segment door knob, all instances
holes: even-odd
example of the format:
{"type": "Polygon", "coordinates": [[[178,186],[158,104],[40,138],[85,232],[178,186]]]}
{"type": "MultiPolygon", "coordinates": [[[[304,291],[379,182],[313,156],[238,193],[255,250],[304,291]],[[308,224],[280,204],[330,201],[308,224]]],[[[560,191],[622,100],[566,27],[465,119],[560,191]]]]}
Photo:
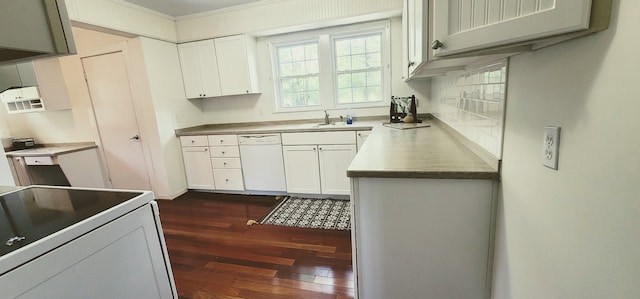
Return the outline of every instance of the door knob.
{"type": "Polygon", "coordinates": [[[139,140],[140,138],[138,134],[136,134],[136,135],[129,138],[131,140],[139,140]]]}
{"type": "Polygon", "coordinates": [[[437,40],[436,40],[431,44],[431,48],[434,50],[436,50],[443,47],[444,45],[441,41],[437,40]]]}

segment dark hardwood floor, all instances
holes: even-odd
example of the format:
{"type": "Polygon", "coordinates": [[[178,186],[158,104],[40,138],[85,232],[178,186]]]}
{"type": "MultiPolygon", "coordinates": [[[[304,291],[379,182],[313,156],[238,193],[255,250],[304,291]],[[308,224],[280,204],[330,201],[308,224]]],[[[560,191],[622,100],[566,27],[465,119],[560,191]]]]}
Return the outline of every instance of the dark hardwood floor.
{"type": "Polygon", "coordinates": [[[249,219],[257,220],[267,213],[276,202],[274,196],[251,196],[220,194],[191,191],[172,201],[159,201],[160,215],[178,293],[181,298],[353,298],[353,275],[351,263],[351,240],[349,231],[295,228],[269,225],[246,225],[249,219]]]}

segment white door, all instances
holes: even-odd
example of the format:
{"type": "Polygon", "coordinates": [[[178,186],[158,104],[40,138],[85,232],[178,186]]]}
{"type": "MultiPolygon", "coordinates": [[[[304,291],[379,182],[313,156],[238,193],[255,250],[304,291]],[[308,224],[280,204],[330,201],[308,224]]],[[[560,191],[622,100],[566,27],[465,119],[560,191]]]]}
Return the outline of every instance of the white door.
{"type": "Polygon", "coordinates": [[[320,145],[318,146],[322,194],[333,194],[350,195],[350,181],[347,175],[347,169],[356,154],[356,145],[320,145]]]}
{"type": "Polygon", "coordinates": [[[209,149],[208,147],[186,147],[182,148],[187,180],[188,188],[193,189],[202,189],[211,190],[215,189],[214,180],[209,149]]]}
{"type": "Polygon", "coordinates": [[[425,0],[407,0],[406,7],[406,20],[408,44],[407,51],[408,59],[407,64],[408,70],[408,74],[413,74],[418,67],[428,60],[426,48],[426,44],[428,27],[426,20],[427,20],[427,4],[425,0]]]}
{"type": "Polygon", "coordinates": [[[283,146],[283,152],[285,169],[287,192],[292,193],[321,194],[320,181],[320,170],[318,160],[317,146],[313,145],[301,145],[297,146],[283,146]]]}
{"type": "Polygon", "coordinates": [[[140,135],[131,93],[128,75],[123,52],[115,52],[81,58],[88,86],[103,150],[107,165],[108,174],[113,188],[124,189],[151,190],[149,178],[146,168],[145,158],[140,140],[140,135]]]}
{"type": "Polygon", "coordinates": [[[188,98],[202,98],[202,83],[200,59],[199,58],[197,43],[193,42],[194,43],[187,43],[178,45],[179,54],[184,86],[187,99],[188,98]]]}
{"type": "Polygon", "coordinates": [[[434,1],[434,29],[434,39],[443,43],[442,47],[434,51],[434,56],[442,56],[528,40],[585,29],[589,26],[591,1],[581,0],[495,0],[485,1],[463,0],[434,1]]]}
{"type": "Polygon", "coordinates": [[[245,94],[250,92],[251,88],[249,73],[249,67],[247,57],[247,51],[244,36],[233,36],[215,39],[215,49],[218,60],[218,68],[220,73],[225,75],[220,76],[220,84],[223,95],[245,94]]]}

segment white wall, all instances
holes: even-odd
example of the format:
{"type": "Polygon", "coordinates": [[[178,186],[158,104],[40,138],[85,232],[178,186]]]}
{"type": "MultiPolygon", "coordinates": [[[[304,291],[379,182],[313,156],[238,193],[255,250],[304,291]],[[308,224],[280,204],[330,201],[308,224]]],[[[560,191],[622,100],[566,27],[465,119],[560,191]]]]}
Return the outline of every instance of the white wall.
{"type": "MultiPolygon", "coordinates": [[[[324,115],[322,111],[276,113],[276,102],[272,78],[271,59],[267,38],[258,38],[257,46],[258,58],[258,78],[262,93],[257,95],[245,95],[217,98],[203,99],[204,123],[223,123],[307,119],[323,119],[324,115]]],[[[429,81],[424,79],[420,80],[413,80],[407,84],[402,79],[402,68],[404,64],[402,58],[402,44],[401,19],[397,17],[391,19],[391,30],[390,34],[391,42],[391,95],[400,96],[407,96],[415,94],[418,100],[418,112],[423,114],[431,111],[427,100],[430,94],[429,81]]],[[[385,107],[352,109],[352,113],[357,121],[357,117],[377,115],[388,115],[389,107],[385,107]]],[[[341,115],[346,116],[346,109],[336,109],[328,111],[332,118],[341,115]]]]}
{"type": "Polygon", "coordinates": [[[65,0],[70,19],[75,22],[79,22],[86,25],[97,26],[104,28],[172,42],[177,42],[176,22],[174,18],[151,10],[146,9],[122,0],[65,0]]]}
{"type": "Polygon", "coordinates": [[[530,53],[518,55],[510,60],[503,156],[502,188],[498,211],[493,299],[525,298],[640,298],[640,178],[640,98],[638,94],[640,57],[640,41],[638,37],[640,2],[615,0],[610,28],[604,32],[530,53]],[[541,166],[543,128],[546,124],[562,126],[558,172],[541,166]]]}
{"type": "Polygon", "coordinates": [[[399,16],[402,10],[403,0],[266,0],[246,5],[177,18],[177,25],[178,42],[184,42],[217,37],[248,33],[261,35],[270,34],[278,34],[286,32],[305,30],[371,20],[383,17],[399,16]]]}
{"type": "Polygon", "coordinates": [[[148,82],[148,84],[140,84],[137,89],[138,101],[145,103],[141,112],[145,124],[142,132],[150,154],[153,171],[155,177],[154,192],[157,198],[172,199],[185,192],[187,188],[181,149],[179,139],[175,135],[175,129],[193,126],[201,124],[202,114],[199,100],[191,101],[185,99],[185,95],[177,48],[176,44],[147,38],[135,38],[128,41],[136,74],[136,82],[148,82]]]}

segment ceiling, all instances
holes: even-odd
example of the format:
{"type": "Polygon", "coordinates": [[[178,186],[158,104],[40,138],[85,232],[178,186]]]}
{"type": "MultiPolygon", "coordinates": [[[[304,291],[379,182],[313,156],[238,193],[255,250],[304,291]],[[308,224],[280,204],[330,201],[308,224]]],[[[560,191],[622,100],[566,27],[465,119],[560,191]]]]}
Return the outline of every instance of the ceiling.
{"type": "Polygon", "coordinates": [[[176,17],[224,8],[234,6],[260,1],[261,0],[125,0],[125,1],[165,14],[176,17]]]}

